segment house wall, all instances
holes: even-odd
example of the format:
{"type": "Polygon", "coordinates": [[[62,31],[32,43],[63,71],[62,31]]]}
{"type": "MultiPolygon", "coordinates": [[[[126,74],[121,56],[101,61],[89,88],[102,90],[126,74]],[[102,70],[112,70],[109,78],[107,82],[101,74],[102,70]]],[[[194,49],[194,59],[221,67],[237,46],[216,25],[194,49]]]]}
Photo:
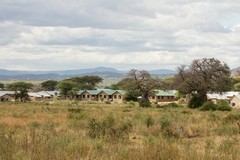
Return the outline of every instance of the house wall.
{"type": "Polygon", "coordinates": [[[2,95],[4,96],[0,97],[0,101],[15,101],[14,97],[13,97],[9,95],[2,95]]]}
{"type": "Polygon", "coordinates": [[[115,102],[123,102],[123,96],[119,93],[117,92],[113,94],[112,97],[112,101],[115,102]]]}
{"type": "Polygon", "coordinates": [[[230,106],[236,108],[240,108],[240,100],[236,97],[234,96],[230,101],[230,106]]]}
{"type": "Polygon", "coordinates": [[[85,92],[81,94],[80,99],[83,101],[91,101],[91,95],[87,92],[85,92]]]}
{"type": "Polygon", "coordinates": [[[112,96],[109,97],[106,93],[102,92],[98,95],[98,101],[109,101],[107,100],[112,99],[112,96]]]}
{"type": "Polygon", "coordinates": [[[176,100],[175,97],[176,96],[156,96],[156,101],[159,102],[171,102],[176,100]]]}

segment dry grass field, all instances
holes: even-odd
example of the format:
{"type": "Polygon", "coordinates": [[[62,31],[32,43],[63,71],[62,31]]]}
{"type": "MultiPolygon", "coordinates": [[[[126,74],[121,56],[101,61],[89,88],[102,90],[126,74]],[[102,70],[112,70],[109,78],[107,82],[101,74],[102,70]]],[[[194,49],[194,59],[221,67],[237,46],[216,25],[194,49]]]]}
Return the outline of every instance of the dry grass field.
{"type": "Polygon", "coordinates": [[[0,160],[73,160],[84,159],[123,160],[127,159],[134,160],[158,159],[163,160],[212,160],[240,159],[240,138],[239,129],[237,123],[240,119],[240,111],[234,110],[229,112],[211,111],[204,112],[183,107],[157,108],[139,108],[137,104],[132,102],[121,104],[114,103],[108,104],[97,102],[53,101],[55,102],[4,103],[0,103],[0,160]]]}

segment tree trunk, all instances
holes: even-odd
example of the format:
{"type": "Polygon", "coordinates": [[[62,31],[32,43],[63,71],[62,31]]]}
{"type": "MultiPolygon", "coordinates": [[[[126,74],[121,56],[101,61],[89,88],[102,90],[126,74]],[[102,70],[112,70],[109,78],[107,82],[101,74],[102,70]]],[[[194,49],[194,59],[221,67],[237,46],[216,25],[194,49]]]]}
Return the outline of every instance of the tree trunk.
{"type": "Polygon", "coordinates": [[[150,103],[149,98],[149,96],[147,92],[144,92],[142,95],[142,100],[146,102],[150,103]]]}

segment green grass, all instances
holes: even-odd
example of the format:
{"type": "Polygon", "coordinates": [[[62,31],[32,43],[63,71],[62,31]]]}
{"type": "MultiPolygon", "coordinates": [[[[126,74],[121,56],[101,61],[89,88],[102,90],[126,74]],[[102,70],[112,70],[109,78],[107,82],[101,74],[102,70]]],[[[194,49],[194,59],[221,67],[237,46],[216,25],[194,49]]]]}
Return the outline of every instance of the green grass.
{"type": "Polygon", "coordinates": [[[184,160],[205,159],[240,159],[240,146],[239,129],[237,123],[239,121],[240,110],[233,110],[228,112],[214,111],[209,111],[203,112],[196,109],[189,109],[185,107],[142,108],[139,108],[137,104],[132,103],[122,104],[116,103],[108,104],[95,102],[53,101],[55,102],[4,103],[0,103],[0,160],[4,160],[35,159],[39,160],[52,159],[64,160],[85,159],[111,159],[122,160],[129,159],[133,160],[158,159],[168,159],[173,160],[180,159],[184,160]]]}

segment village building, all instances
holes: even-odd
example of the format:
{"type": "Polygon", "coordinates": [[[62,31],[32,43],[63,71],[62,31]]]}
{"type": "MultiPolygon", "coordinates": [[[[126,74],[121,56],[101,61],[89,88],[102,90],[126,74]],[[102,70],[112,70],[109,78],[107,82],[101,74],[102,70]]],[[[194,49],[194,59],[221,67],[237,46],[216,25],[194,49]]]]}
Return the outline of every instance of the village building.
{"type": "Polygon", "coordinates": [[[60,96],[60,92],[56,91],[40,91],[38,92],[32,92],[28,93],[29,97],[29,100],[32,101],[37,101],[48,100],[52,100],[59,97],[60,96]]]}
{"type": "Polygon", "coordinates": [[[230,105],[231,107],[240,109],[240,95],[234,95],[230,100],[230,105]]]}
{"type": "Polygon", "coordinates": [[[156,90],[154,95],[149,97],[151,103],[152,102],[171,102],[176,101],[176,97],[177,91],[175,90],[156,90]]]}
{"type": "Polygon", "coordinates": [[[234,96],[239,94],[239,92],[229,91],[231,92],[224,92],[220,94],[218,93],[211,93],[207,94],[207,99],[210,100],[215,104],[216,104],[221,100],[225,100],[229,102],[230,102],[231,98],[235,97],[234,96]]]}
{"type": "Polygon", "coordinates": [[[107,101],[118,102],[122,102],[123,100],[123,96],[124,92],[120,90],[103,89],[98,89],[96,90],[80,90],[77,94],[77,99],[83,101],[107,101]]]}
{"type": "Polygon", "coordinates": [[[16,93],[13,91],[0,91],[0,101],[15,101],[14,94],[16,93]]]}

